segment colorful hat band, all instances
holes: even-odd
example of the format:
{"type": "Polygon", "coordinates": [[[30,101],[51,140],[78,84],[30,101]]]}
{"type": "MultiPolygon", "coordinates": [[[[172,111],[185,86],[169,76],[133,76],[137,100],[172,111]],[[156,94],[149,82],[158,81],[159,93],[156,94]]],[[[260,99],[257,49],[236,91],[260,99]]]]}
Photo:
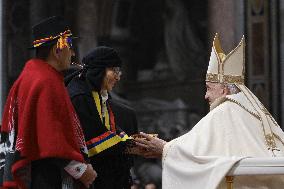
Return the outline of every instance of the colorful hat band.
{"type": "Polygon", "coordinates": [[[65,32],[58,34],[60,35],[54,36],[50,36],[50,37],[37,40],[36,39],[33,43],[33,47],[35,47],[35,48],[40,46],[45,43],[51,41],[55,39],[58,39],[57,44],[57,49],[59,49],[61,50],[66,47],[70,48],[72,45],[72,39],[69,37],[73,35],[72,34],[70,30],[66,30],[65,32]]]}

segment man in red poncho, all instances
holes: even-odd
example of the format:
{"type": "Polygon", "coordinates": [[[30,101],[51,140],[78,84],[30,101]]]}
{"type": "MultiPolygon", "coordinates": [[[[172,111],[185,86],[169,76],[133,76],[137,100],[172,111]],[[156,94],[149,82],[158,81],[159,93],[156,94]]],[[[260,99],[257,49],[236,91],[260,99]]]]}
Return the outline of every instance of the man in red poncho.
{"type": "Polygon", "coordinates": [[[89,187],[96,177],[96,173],[90,164],[86,164],[84,160],[84,154],[87,152],[84,138],[79,121],[73,107],[64,84],[61,72],[69,67],[71,62],[71,58],[74,54],[72,47],[72,34],[62,17],[51,17],[43,21],[33,27],[34,42],[32,47],[36,52],[36,58],[29,60],[26,64],[22,72],[10,90],[5,107],[4,112],[1,130],[0,163],[0,188],[43,189],[71,189],[89,187]]]}

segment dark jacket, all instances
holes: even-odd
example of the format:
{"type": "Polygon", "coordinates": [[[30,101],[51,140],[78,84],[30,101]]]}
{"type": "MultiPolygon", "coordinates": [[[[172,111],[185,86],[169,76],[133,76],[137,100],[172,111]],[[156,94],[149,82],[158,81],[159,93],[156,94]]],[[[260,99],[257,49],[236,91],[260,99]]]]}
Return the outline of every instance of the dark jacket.
{"type": "MultiPolygon", "coordinates": [[[[90,157],[90,161],[93,167],[97,172],[98,176],[94,182],[94,188],[99,189],[123,189],[130,188],[131,182],[130,169],[132,162],[131,158],[125,154],[126,144],[128,142],[120,142],[103,151],[99,153],[90,157]]],[[[89,86],[86,80],[82,79],[78,77],[74,77],[69,83],[67,87],[73,104],[81,123],[86,140],[88,145],[88,140],[91,140],[99,136],[101,136],[108,131],[104,125],[101,120],[89,86]],[[92,130],[90,133],[90,127],[92,130]]],[[[115,124],[116,133],[119,134],[122,130],[115,124]]],[[[112,110],[111,106],[107,101],[108,107],[112,110]]],[[[117,116],[114,114],[115,118],[117,116]]]]}
{"type": "Polygon", "coordinates": [[[129,135],[137,134],[138,132],[137,119],[135,110],[129,106],[117,100],[111,99],[109,99],[109,102],[111,106],[115,116],[116,125],[119,127],[129,135]]]}

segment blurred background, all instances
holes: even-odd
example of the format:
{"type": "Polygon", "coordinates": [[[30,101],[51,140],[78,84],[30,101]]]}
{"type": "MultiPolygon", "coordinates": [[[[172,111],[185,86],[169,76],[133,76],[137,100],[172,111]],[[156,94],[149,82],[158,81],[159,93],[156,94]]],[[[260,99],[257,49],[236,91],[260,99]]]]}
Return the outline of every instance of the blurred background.
{"type": "MultiPolygon", "coordinates": [[[[44,18],[55,15],[63,15],[70,24],[73,34],[80,37],[75,43],[76,51],[76,61],[80,62],[81,58],[92,49],[99,45],[106,45],[115,48],[119,53],[124,63],[122,79],[114,91],[113,97],[131,106],[136,110],[139,130],[149,133],[158,133],[160,138],[170,140],[190,130],[208,111],[208,105],[204,99],[205,91],[205,75],[214,35],[218,31],[224,51],[228,53],[237,46],[244,34],[246,39],[246,84],[263,102],[283,128],[284,108],[282,104],[284,97],[284,42],[284,1],[276,0],[117,0],[0,0],[0,108],[1,116],[7,95],[12,84],[20,73],[26,61],[33,56],[33,51],[26,49],[32,45],[31,27],[44,18]]],[[[144,160],[137,158],[134,172],[141,187],[152,182],[159,189],[161,175],[161,165],[159,161],[153,160],[144,160]]],[[[148,189],[152,187],[148,185],[148,189]]]]}

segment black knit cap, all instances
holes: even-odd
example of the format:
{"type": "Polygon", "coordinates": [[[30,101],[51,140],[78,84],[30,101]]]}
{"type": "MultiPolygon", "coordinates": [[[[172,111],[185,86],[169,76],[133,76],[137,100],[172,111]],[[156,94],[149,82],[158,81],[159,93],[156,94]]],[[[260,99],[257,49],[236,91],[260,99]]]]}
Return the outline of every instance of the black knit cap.
{"type": "Polygon", "coordinates": [[[101,46],[97,47],[92,51],[84,57],[82,61],[85,66],[87,66],[87,68],[98,68],[117,67],[121,67],[122,62],[121,61],[120,56],[119,58],[118,54],[113,48],[104,46],[101,46]]]}
{"type": "MultiPolygon", "coordinates": [[[[62,16],[53,16],[43,20],[37,24],[32,27],[33,41],[54,37],[54,39],[52,39],[48,40],[39,46],[37,47],[33,46],[29,48],[31,49],[38,48],[38,47],[52,45],[56,43],[59,35],[69,30],[71,30],[70,29],[67,23],[62,16]],[[57,39],[56,37],[57,35],[57,39]]],[[[72,38],[74,38],[73,35],[72,38]]]]}
{"type": "Polygon", "coordinates": [[[105,72],[106,68],[111,67],[120,67],[122,66],[122,62],[118,54],[113,48],[104,46],[101,46],[97,47],[83,58],[82,62],[84,66],[85,77],[90,84],[93,90],[100,91],[103,80],[105,76],[105,72]]]}

